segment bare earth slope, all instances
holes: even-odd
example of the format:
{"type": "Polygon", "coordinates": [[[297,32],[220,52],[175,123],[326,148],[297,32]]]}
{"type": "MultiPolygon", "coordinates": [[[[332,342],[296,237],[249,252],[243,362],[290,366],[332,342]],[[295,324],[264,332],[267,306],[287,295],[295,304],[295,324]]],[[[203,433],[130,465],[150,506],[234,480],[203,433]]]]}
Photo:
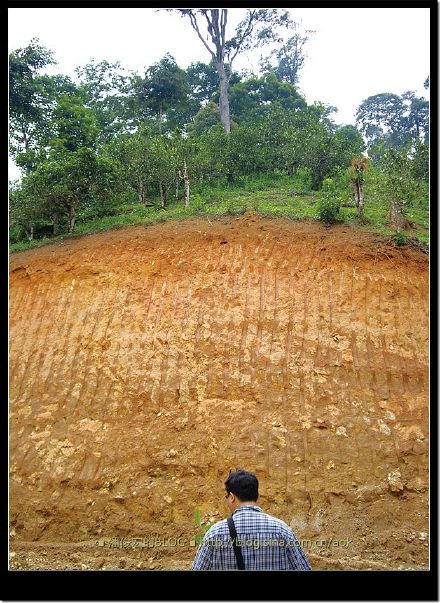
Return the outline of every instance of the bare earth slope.
{"type": "Polygon", "coordinates": [[[374,236],[339,224],[329,229],[315,223],[269,220],[250,213],[211,222],[198,220],[110,231],[10,256],[10,495],[11,568],[65,568],[190,569],[195,550],[194,507],[200,508],[203,521],[217,521],[227,515],[222,484],[230,469],[240,466],[256,473],[260,480],[260,507],[290,524],[301,540],[314,568],[428,568],[428,258],[415,250],[392,248],[374,236]]]}

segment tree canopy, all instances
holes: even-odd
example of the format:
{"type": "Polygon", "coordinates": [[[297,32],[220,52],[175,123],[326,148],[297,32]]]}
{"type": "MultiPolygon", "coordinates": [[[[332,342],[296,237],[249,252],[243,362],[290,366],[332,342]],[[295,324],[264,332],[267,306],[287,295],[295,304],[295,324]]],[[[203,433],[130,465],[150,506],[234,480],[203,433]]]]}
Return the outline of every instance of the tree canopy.
{"type": "Polygon", "coordinates": [[[219,107],[221,120],[226,132],[230,132],[230,117],[228,89],[231,76],[233,63],[238,54],[253,49],[260,48],[272,42],[281,42],[280,29],[291,27],[292,23],[288,11],[276,9],[248,9],[245,17],[237,26],[231,37],[227,38],[228,9],[173,9],[180,12],[182,16],[188,18],[192,27],[205,48],[209,53],[218,73],[219,89],[219,107]],[[203,27],[202,23],[206,26],[207,36],[203,35],[203,27]]]}
{"type": "Polygon", "coordinates": [[[371,96],[364,100],[359,107],[356,114],[356,122],[360,130],[367,140],[368,147],[372,154],[383,153],[386,148],[403,148],[409,145],[414,145],[418,140],[422,140],[426,143],[428,139],[429,128],[428,124],[429,116],[429,104],[426,99],[417,97],[414,92],[408,91],[401,96],[390,93],[383,93],[371,96]]]}
{"type": "Polygon", "coordinates": [[[169,53],[140,74],[126,71],[119,62],[92,61],[75,69],[76,81],[65,75],[48,75],[44,70],[56,62],[53,53],[34,39],[25,47],[11,53],[9,62],[10,94],[10,154],[23,173],[22,180],[12,186],[10,195],[11,227],[31,239],[42,225],[51,225],[55,234],[60,228],[72,233],[77,221],[86,216],[105,216],[116,204],[128,199],[146,207],[157,205],[164,209],[184,195],[187,206],[191,187],[222,183],[228,186],[247,176],[283,174],[294,179],[300,174],[313,190],[319,190],[323,182],[348,169],[353,159],[361,157],[366,148],[373,162],[383,163],[388,149],[395,149],[407,156],[411,177],[426,182],[429,169],[429,103],[410,90],[403,94],[383,93],[368,97],[359,105],[355,125],[340,126],[332,119],[336,108],[321,101],[309,103],[296,86],[305,55],[301,53],[309,32],[300,35],[286,12],[278,9],[250,9],[230,37],[226,35],[227,9],[179,9],[201,35],[201,20],[206,24],[211,44],[209,62],[196,62],[183,69],[169,53]],[[232,70],[235,57],[249,48],[265,48],[269,40],[276,45],[261,74],[250,75],[232,70]],[[228,120],[222,111],[227,91],[228,120]],[[292,35],[285,40],[280,34],[283,28],[292,35]],[[222,100],[221,73],[225,76],[222,100]]]}

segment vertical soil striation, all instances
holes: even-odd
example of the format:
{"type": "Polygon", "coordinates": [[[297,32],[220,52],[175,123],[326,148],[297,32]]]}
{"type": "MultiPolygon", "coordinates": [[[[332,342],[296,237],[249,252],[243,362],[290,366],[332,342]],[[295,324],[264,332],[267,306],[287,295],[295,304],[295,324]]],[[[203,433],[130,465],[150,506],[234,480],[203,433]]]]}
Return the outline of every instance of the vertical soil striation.
{"type": "Polygon", "coordinates": [[[249,212],[243,216],[210,222],[199,220],[134,228],[94,235],[10,256],[10,519],[12,567],[90,567],[189,568],[196,549],[189,543],[197,532],[193,512],[197,505],[205,522],[226,517],[222,484],[230,469],[240,466],[256,473],[260,481],[260,507],[290,524],[304,545],[314,568],[428,568],[428,260],[418,251],[391,247],[372,235],[342,225],[327,229],[317,223],[265,220],[249,212]],[[181,538],[182,545],[118,550],[96,546],[97,538],[181,538]]]}

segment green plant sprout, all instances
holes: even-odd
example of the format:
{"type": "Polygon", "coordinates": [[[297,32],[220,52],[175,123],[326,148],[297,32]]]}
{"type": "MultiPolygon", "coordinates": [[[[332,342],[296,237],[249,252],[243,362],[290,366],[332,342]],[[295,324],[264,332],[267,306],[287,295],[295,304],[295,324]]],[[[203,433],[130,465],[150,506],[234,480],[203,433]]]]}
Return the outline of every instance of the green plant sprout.
{"type": "Polygon", "coordinates": [[[194,539],[194,544],[200,544],[205,534],[213,524],[214,523],[208,523],[204,526],[202,526],[200,510],[198,507],[196,507],[194,513],[195,522],[199,530],[195,536],[194,539]]]}

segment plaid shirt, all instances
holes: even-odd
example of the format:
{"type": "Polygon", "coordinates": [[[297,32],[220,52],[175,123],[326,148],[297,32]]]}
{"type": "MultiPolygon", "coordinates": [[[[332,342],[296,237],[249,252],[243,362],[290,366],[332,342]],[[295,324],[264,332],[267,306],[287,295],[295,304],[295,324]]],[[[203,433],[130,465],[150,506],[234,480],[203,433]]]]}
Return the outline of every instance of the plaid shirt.
{"type": "MultiPolygon", "coordinates": [[[[282,520],[264,513],[261,508],[255,505],[244,505],[237,508],[232,515],[236,528],[238,544],[241,548],[246,570],[311,570],[311,567],[291,528],[282,520]]],[[[213,525],[206,533],[198,549],[193,563],[192,570],[238,570],[237,564],[226,519],[213,525]]]]}

